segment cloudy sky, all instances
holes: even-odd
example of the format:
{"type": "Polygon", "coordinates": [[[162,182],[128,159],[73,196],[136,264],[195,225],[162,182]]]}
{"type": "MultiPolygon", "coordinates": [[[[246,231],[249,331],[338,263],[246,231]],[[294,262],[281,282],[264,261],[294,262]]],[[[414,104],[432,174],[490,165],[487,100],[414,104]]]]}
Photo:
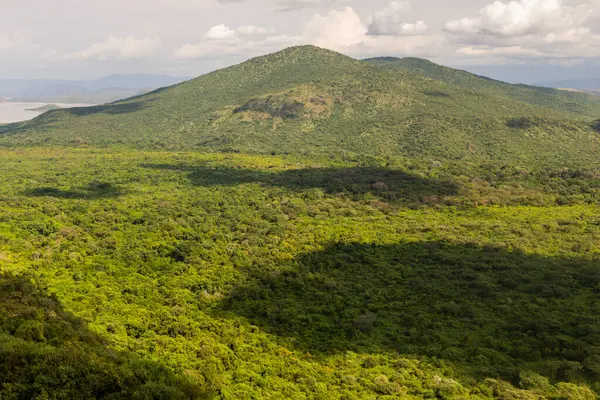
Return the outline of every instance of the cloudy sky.
{"type": "Polygon", "coordinates": [[[57,78],[80,79],[96,78],[107,74],[140,72],[192,76],[242,61],[248,58],[299,44],[313,44],[342,52],[358,58],[382,55],[424,57],[447,65],[456,66],[507,80],[528,82],[561,78],[600,77],[600,0],[392,0],[51,0],[0,0],[0,78],[57,78]]]}

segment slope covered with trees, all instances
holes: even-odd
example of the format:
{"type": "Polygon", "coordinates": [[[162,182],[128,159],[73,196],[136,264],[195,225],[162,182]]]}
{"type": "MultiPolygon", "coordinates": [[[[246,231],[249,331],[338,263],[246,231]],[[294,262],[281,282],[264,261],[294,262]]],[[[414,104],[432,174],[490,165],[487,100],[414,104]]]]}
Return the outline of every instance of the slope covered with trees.
{"type": "Polygon", "coordinates": [[[509,85],[462,73],[429,63],[424,68],[384,68],[311,46],[302,46],[250,60],[239,65],[214,72],[184,83],[120,102],[96,107],[51,111],[30,122],[5,128],[0,143],[6,145],[122,146],[141,148],[218,150],[260,153],[329,154],[347,153],[381,155],[429,156],[434,158],[476,160],[502,159],[532,164],[547,163],[589,163],[596,159],[599,138],[589,122],[600,114],[600,99],[596,97],[509,85]],[[434,80],[423,76],[437,76],[441,80],[434,80]]]}
{"type": "Polygon", "coordinates": [[[387,57],[380,57],[364,60],[374,65],[405,71],[419,76],[423,76],[473,90],[508,99],[521,101],[526,103],[594,117],[598,115],[598,100],[586,93],[518,84],[511,84],[477,75],[464,71],[450,68],[436,64],[428,60],[410,57],[403,58],[387,57]]]}
{"type": "Polygon", "coordinates": [[[87,329],[84,322],[64,310],[56,296],[47,295],[41,291],[34,277],[28,274],[17,276],[4,272],[0,277],[0,398],[7,399],[63,398],[68,399],[88,398],[111,399],[151,398],[191,399],[208,398],[210,394],[188,377],[179,377],[162,364],[139,359],[107,347],[107,341],[101,336],[87,329]]]}

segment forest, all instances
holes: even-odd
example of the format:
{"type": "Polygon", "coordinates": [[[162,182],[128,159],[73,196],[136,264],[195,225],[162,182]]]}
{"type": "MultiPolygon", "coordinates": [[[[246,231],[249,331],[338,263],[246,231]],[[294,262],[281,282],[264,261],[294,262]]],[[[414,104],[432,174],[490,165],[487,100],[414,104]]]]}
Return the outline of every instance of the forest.
{"type": "Polygon", "coordinates": [[[378,157],[345,158],[119,150],[37,148],[0,151],[2,182],[0,220],[0,359],[0,398],[13,399],[137,398],[141,399],[262,398],[594,399],[600,388],[600,296],[598,195],[600,175],[597,170],[523,170],[495,164],[468,166],[458,162],[378,157]]]}

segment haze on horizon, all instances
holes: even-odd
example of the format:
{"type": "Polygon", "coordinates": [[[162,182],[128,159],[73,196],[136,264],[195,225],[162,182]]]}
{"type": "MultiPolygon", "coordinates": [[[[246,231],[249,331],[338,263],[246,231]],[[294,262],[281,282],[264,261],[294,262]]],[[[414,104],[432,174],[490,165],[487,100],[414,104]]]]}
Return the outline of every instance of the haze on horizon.
{"type": "Polygon", "coordinates": [[[359,58],[378,56],[419,57],[506,81],[528,83],[579,78],[598,78],[600,74],[600,0],[515,0],[511,1],[473,0],[375,0],[368,2],[353,0],[175,0],[168,2],[156,0],[107,0],[99,2],[25,0],[18,2],[0,0],[0,59],[11,61],[0,63],[0,78],[92,79],[115,73],[151,73],[178,76],[194,76],[243,61],[248,58],[300,44],[313,44],[359,58]]]}

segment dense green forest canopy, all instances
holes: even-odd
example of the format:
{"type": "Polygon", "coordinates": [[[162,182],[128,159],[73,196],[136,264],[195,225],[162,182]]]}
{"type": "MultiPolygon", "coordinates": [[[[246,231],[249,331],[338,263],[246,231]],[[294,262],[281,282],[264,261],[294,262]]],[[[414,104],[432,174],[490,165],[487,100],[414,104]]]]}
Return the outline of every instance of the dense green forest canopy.
{"type": "Polygon", "coordinates": [[[598,161],[600,99],[581,94],[502,83],[415,59],[375,59],[360,61],[305,45],[260,58],[145,95],[102,106],[51,111],[31,121],[0,126],[0,374],[0,399],[454,399],[593,400],[600,394],[600,168],[598,161]]]}
{"type": "Polygon", "coordinates": [[[598,304],[600,223],[598,216],[599,176],[597,170],[527,170],[498,166],[371,157],[345,158],[73,149],[0,150],[1,170],[5,188],[0,198],[0,264],[3,271],[0,287],[0,351],[5,362],[0,370],[1,398],[266,398],[545,398],[594,399],[600,372],[598,304]]]}

